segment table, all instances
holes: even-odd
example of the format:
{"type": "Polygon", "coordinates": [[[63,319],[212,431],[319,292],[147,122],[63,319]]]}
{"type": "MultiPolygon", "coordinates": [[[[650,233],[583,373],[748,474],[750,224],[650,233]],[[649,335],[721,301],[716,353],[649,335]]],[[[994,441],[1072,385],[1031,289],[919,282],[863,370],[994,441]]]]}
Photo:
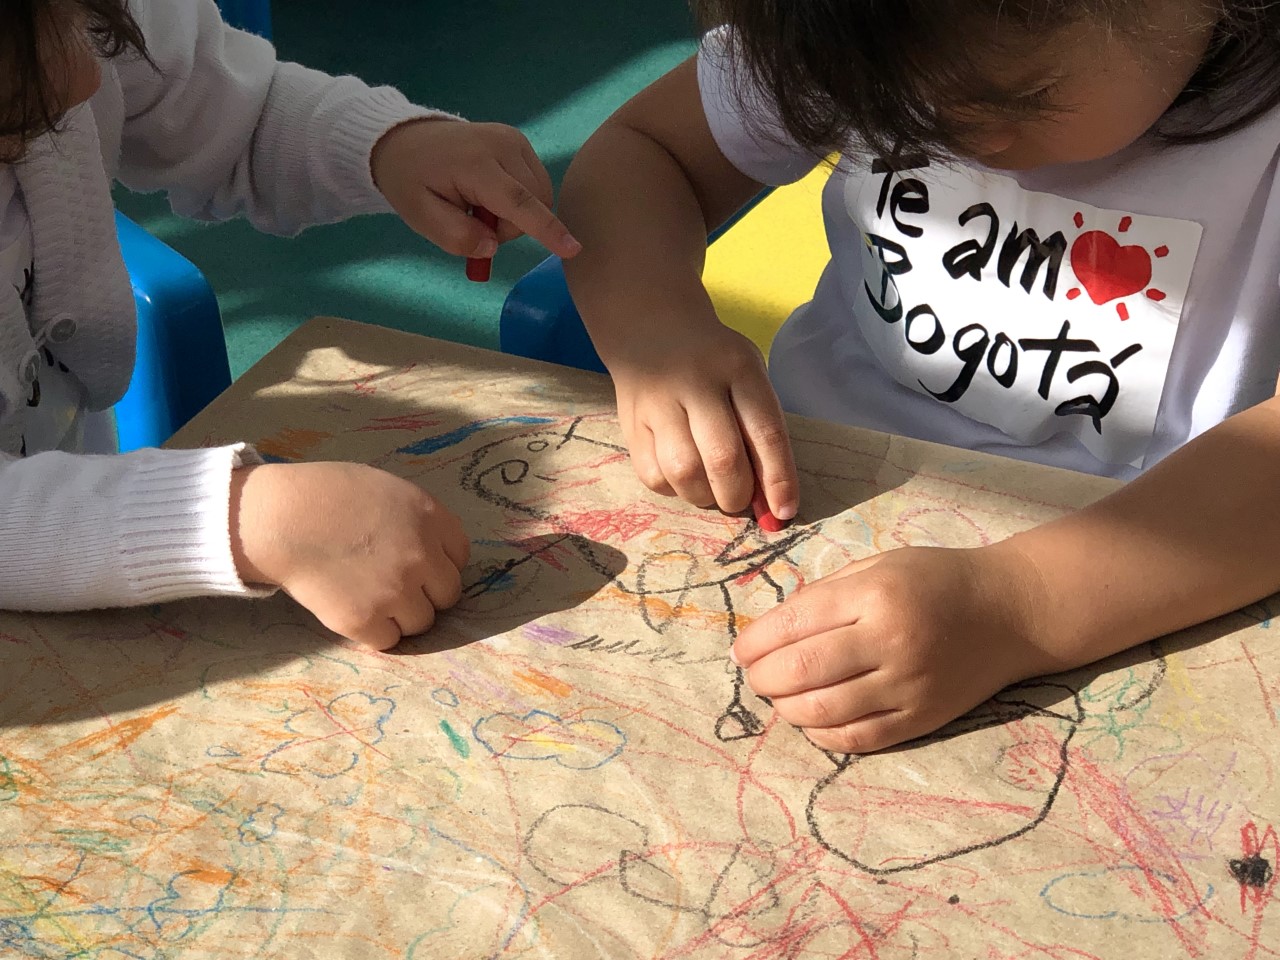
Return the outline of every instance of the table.
{"type": "Polygon", "coordinates": [[[1089,502],[1110,488],[1102,480],[809,421],[792,421],[806,513],[786,534],[767,537],[746,522],[648,495],[630,473],[604,378],[362,325],[319,318],[292,335],[175,438],[184,445],[251,439],[270,458],[366,460],[424,484],[465,517],[476,544],[464,601],[428,634],[383,655],[340,643],[289,600],[199,600],[139,610],[56,616],[0,614],[0,956],[112,958],[811,958],[1275,957],[1280,951],[1280,905],[1276,905],[1280,660],[1267,603],[1067,676],[1017,685],[928,741],[862,760],[821,752],[753,696],[724,654],[735,631],[804,581],[896,544],[982,544],[1089,502]]]}

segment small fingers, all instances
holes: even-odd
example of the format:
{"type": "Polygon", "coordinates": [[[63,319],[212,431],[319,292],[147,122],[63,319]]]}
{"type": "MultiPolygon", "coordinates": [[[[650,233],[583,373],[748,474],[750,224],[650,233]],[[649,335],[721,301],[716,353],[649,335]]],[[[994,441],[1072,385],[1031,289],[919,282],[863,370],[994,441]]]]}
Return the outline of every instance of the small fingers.
{"type": "Polygon", "coordinates": [[[690,432],[698,450],[698,455],[715,505],[727,513],[737,513],[749,505],[754,492],[756,480],[738,421],[730,407],[724,404],[705,406],[689,416],[690,432]]]}
{"type": "Polygon", "coordinates": [[[871,753],[887,749],[928,733],[928,725],[920,725],[907,711],[891,709],[863,716],[851,722],[834,727],[804,729],[805,736],[818,747],[835,753],[856,754],[871,753]]]}
{"type": "Polygon", "coordinates": [[[436,606],[425,588],[411,589],[404,590],[394,607],[391,618],[396,625],[401,637],[413,636],[426,632],[436,621],[436,606]]]}
{"type": "Polygon", "coordinates": [[[429,561],[423,573],[421,589],[433,608],[432,620],[434,623],[434,611],[447,609],[455,605],[461,597],[462,591],[461,567],[448,556],[443,551],[429,561]]]}
{"type": "Polygon", "coordinates": [[[663,477],[679,497],[699,507],[711,507],[716,500],[704,468],[699,448],[692,435],[685,410],[681,408],[669,413],[662,428],[655,431],[655,456],[663,477]]]}
{"type": "Polygon", "coordinates": [[[753,691],[760,696],[775,698],[793,696],[869,675],[877,666],[868,650],[862,645],[856,643],[853,631],[836,631],[810,636],[776,650],[756,660],[747,671],[747,679],[753,691]]]}
{"type": "Polygon", "coordinates": [[[858,619],[858,608],[847,583],[824,579],[807,586],[742,629],[731,650],[731,657],[740,665],[749,667],[766,655],[802,640],[855,624],[858,619]]]}
{"type": "Polygon", "coordinates": [[[385,651],[394,647],[401,641],[403,634],[400,626],[392,617],[373,617],[359,623],[333,624],[326,622],[325,626],[355,643],[376,651],[385,651]]]}
{"type": "Polygon", "coordinates": [[[470,560],[471,544],[460,518],[450,510],[440,507],[431,513],[428,520],[445,556],[452,564],[456,572],[466,567],[470,560]]]}
{"type": "Polygon", "coordinates": [[[674,497],[677,493],[667,480],[657,459],[653,432],[646,425],[640,424],[633,431],[630,445],[631,461],[636,475],[646,487],[661,496],[674,497]]]}
{"type": "Polygon", "coordinates": [[[795,694],[771,698],[773,706],[781,717],[796,726],[804,728],[827,728],[843,726],[868,715],[899,708],[900,704],[898,693],[884,678],[883,674],[874,671],[821,688],[804,690],[795,694]]]}
{"type": "Polygon", "coordinates": [[[399,210],[402,218],[410,228],[446,252],[458,256],[484,258],[492,258],[498,249],[498,233],[477,218],[434,193],[424,190],[413,198],[412,205],[399,210]]]}
{"type": "Polygon", "coordinates": [[[479,192],[478,202],[499,217],[539,242],[553,253],[565,259],[571,258],[581,251],[581,245],[568,229],[538,196],[540,185],[532,174],[525,174],[535,181],[527,184],[499,165],[494,174],[486,178],[479,192]]]}
{"type": "Polygon", "coordinates": [[[741,425],[740,429],[755,472],[773,514],[781,520],[793,520],[799,509],[799,480],[784,416],[776,396],[771,387],[760,389],[731,388],[731,396],[741,425]]]}

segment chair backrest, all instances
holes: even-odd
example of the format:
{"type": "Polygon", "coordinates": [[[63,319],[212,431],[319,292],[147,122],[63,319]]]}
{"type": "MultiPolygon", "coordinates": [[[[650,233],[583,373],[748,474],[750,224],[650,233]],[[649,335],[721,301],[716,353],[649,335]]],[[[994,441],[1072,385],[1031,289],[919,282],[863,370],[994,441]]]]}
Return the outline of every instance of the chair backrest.
{"type": "Polygon", "coordinates": [[[137,359],[129,390],[115,408],[120,451],[160,445],[231,384],[229,362],[217,302],[209,283],[192,263],[117,211],[117,228],[125,263],[131,278],[138,315],[137,359]]]}

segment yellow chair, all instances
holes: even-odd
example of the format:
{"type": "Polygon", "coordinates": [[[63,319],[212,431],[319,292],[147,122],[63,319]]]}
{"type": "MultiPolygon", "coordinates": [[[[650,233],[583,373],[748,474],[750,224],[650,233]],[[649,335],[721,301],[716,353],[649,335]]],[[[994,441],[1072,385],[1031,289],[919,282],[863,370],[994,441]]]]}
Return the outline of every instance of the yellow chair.
{"type": "MultiPolygon", "coordinates": [[[[767,356],[773,336],[792,311],[810,297],[829,258],[821,209],[821,192],[831,170],[823,165],[801,181],[769,192],[709,245],[704,279],[720,317],[726,324],[750,337],[767,356]]],[[[603,372],[603,367],[569,295],[559,258],[550,257],[518,280],[505,300],[500,319],[500,346],[507,353],[603,372]]]]}
{"type": "Polygon", "coordinates": [[[810,299],[830,256],[822,217],[821,194],[831,171],[825,164],[797,183],[773,191],[709,247],[703,279],[723,323],[751,338],[767,357],[773,337],[791,312],[810,299]]]}

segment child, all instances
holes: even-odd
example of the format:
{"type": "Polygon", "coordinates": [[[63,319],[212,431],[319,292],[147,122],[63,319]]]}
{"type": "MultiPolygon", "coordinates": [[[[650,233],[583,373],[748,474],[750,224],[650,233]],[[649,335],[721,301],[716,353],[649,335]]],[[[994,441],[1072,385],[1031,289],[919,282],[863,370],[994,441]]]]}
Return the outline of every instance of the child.
{"type": "Polygon", "coordinates": [[[1018,679],[1074,667],[1236,608],[1280,589],[1280,399],[1280,192],[1275,181],[1280,125],[1280,4],[1229,0],[787,0],[704,0],[701,10],[717,24],[695,57],[634,97],[585,145],[566,178],[561,213],[587,250],[566,268],[571,290],[616,385],[621,420],[637,473],[651,489],[733,512],[747,507],[757,475],[776,516],[795,517],[799,492],[780,409],[1133,481],[1081,513],[977,550],[902,549],[865,560],[808,586],[743,631],[730,654],[747,669],[750,685],[819,745],[844,752],[874,751],[932,731],[1018,679]],[[792,315],[772,346],[769,374],[748,341],[719,324],[699,278],[707,234],[762,187],[797,180],[833,151],[840,155],[822,200],[832,257],[812,300],[792,315]]]}
{"type": "Polygon", "coordinates": [[[549,211],[551,182],[526,140],[512,128],[468,123],[409,103],[397,92],[279,62],[268,42],[225,27],[212,0],[13,0],[0,10],[0,150],[0,261],[5,271],[0,300],[0,608],[62,610],[150,603],[197,595],[257,596],[280,586],[338,633],[380,650],[431,626],[436,612],[456,602],[469,547],[458,518],[412,484],[366,466],[332,463],[264,466],[246,445],[194,451],[145,451],[105,458],[81,452],[130,381],[136,335],[133,299],[114,231],[110,180],[143,190],[168,190],[175,210],[215,220],[242,213],[263,230],[285,233],[355,214],[394,210],[420,233],[453,254],[490,257],[500,243],[524,231],[569,257],[579,246],[549,211]],[[501,218],[496,232],[468,216],[470,205],[485,205],[501,218]]]}

